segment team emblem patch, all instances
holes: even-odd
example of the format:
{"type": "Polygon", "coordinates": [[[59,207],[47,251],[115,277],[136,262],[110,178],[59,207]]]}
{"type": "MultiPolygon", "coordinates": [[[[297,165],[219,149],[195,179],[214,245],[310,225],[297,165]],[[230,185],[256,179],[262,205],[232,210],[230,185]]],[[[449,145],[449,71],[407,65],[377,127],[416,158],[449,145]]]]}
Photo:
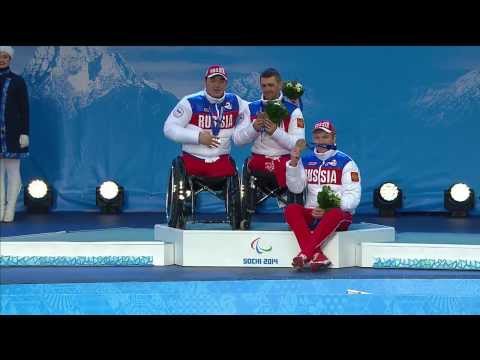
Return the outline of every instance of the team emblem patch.
{"type": "Polygon", "coordinates": [[[266,162],[265,165],[265,169],[269,172],[273,172],[275,168],[274,162],[266,162]]]}
{"type": "Polygon", "coordinates": [[[180,106],[178,107],[174,110],[173,115],[174,117],[179,118],[184,114],[184,111],[182,107],[180,106]]]}
{"type": "Polygon", "coordinates": [[[354,182],[359,182],[360,180],[359,181],[359,176],[358,172],[351,172],[351,180],[354,182]]]}

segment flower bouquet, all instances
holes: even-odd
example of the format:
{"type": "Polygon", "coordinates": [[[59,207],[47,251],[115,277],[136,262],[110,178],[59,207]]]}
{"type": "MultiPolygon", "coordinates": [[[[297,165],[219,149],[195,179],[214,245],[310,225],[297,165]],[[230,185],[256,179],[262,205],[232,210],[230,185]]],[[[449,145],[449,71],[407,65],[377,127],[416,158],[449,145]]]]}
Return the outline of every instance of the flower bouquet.
{"type": "Polygon", "coordinates": [[[323,186],[322,190],[317,194],[317,200],[319,208],[323,209],[326,211],[333,208],[336,208],[340,207],[341,200],[330,187],[331,186],[323,186]]]}
{"type": "Polygon", "coordinates": [[[283,87],[283,94],[288,98],[292,100],[296,100],[300,98],[304,93],[304,88],[302,84],[299,82],[294,80],[292,81],[285,81],[283,87]]]}
{"type": "Polygon", "coordinates": [[[288,111],[284,104],[279,101],[268,101],[266,105],[265,106],[265,112],[268,116],[269,119],[278,126],[282,121],[284,119],[289,115],[288,111]]]}

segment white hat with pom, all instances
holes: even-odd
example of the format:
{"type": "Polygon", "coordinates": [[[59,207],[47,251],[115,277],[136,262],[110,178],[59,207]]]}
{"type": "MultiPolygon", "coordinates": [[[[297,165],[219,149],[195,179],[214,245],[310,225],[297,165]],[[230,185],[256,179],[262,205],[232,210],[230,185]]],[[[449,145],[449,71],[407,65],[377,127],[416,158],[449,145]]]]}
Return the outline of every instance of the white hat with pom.
{"type": "Polygon", "coordinates": [[[10,46],[0,46],[0,52],[4,52],[8,54],[9,54],[9,55],[12,59],[14,54],[14,49],[10,46]]]}

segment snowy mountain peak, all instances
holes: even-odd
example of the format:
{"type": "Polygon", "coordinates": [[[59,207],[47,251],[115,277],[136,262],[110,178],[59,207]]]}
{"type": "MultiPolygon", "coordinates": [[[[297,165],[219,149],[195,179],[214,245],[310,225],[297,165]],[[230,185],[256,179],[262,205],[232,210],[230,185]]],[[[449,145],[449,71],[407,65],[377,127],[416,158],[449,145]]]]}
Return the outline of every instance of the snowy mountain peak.
{"type": "Polygon", "coordinates": [[[454,124],[466,119],[470,119],[478,117],[478,113],[480,110],[480,68],[469,71],[447,86],[427,89],[419,96],[413,98],[412,103],[414,109],[414,113],[422,118],[426,123],[433,124],[454,124]]]}
{"type": "Polygon", "coordinates": [[[434,89],[429,89],[415,101],[415,105],[428,109],[429,108],[439,107],[445,110],[463,108],[473,103],[480,103],[480,68],[468,72],[449,85],[445,87],[434,89]]]}
{"type": "Polygon", "coordinates": [[[30,86],[34,97],[49,97],[58,100],[67,112],[71,112],[87,106],[97,98],[105,96],[113,89],[124,86],[135,86],[142,87],[146,86],[158,89],[155,85],[145,81],[128,65],[121,55],[110,50],[106,47],[80,46],[46,46],[37,48],[31,61],[27,66],[24,73],[24,77],[30,86]]]}

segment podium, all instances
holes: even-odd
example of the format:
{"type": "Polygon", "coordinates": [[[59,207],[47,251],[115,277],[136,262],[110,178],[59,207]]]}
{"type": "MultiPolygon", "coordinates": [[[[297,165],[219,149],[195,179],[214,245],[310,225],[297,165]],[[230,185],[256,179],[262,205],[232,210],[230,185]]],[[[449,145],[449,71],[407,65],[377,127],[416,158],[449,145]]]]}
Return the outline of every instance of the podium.
{"type": "MultiPolygon", "coordinates": [[[[238,230],[234,231],[226,224],[189,224],[185,230],[167,227],[167,225],[155,225],[154,232],[154,237],[156,241],[173,244],[174,252],[174,263],[183,266],[248,267],[269,267],[290,268],[292,259],[300,250],[296,238],[286,223],[252,223],[252,228],[246,231],[238,230]]],[[[349,231],[336,232],[331,235],[323,249],[324,253],[332,262],[331,268],[362,266],[362,243],[382,243],[395,241],[395,229],[391,227],[367,223],[351,224],[349,231]]]]}

